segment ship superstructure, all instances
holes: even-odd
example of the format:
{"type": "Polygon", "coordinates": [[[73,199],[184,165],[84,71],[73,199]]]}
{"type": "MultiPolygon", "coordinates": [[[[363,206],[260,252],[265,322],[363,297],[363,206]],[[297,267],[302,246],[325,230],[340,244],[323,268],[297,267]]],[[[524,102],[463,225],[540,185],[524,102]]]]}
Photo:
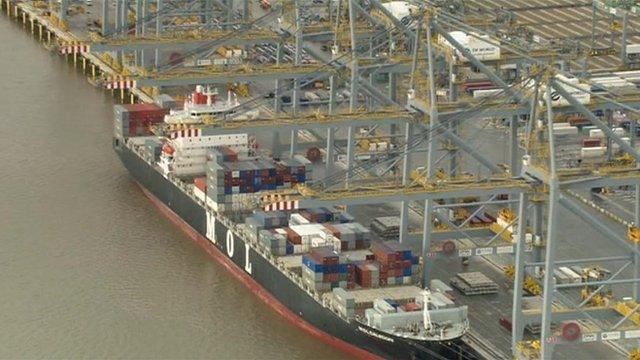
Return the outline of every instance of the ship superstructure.
{"type": "Polygon", "coordinates": [[[228,90],[226,100],[220,100],[217,89],[198,85],[195,90],[184,102],[182,109],[172,110],[164,117],[164,122],[168,124],[199,124],[208,121],[212,121],[217,117],[223,117],[234,113],[234,109],[240,105],[236,94],[228,90]]]}

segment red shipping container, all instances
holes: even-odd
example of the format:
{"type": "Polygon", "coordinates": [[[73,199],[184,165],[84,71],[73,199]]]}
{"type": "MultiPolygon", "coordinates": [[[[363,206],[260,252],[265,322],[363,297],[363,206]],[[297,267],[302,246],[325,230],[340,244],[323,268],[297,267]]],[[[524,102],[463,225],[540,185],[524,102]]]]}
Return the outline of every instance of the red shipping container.
{"type": "Polygon", "coordinates": [[[421,305],[417,303],[413,302],[410,302],[401,307],[408,312],[417,311],[421,310],[421,305]]]}
{"type": "Polygon", "coordinates": [[[339,273],[331,273],[329,274],[324,274],[323,277],[323,282],[335,282],[339,281],[339,273]]]}
{"type": "Polygon", "coordinates": [[[222,150],[223,154],[227,161],[232,162],[237,162],[238,160],[238,154],[232,150],[228,148],[223,148],[222,150]]]}
{"type": "Polygon", "coordinates": [[[583,140],[583,147],[600,147],[601,145],[601,139],[595,138],[589,138],[583,140]]]}
{"type": "Polygon", "coordinates": [[[126,109],[127,115],[129,120],[146,120],[150,121],[154,123],[162,122],[164,119],[164,115],[169,114],[169,109],[162,108],[155,104],[149,103],[144,103],[140,104],[128,104],[120,105],[126,109]]]}
{"type": "Polygon", "coordinates": [[[327,231],[332,235],[335,237],[340,238],[341,233],[335,227],[328,223],[324,223],[326,224],[323,224],[326,230],[327,231]]]}
{"type": "Polygon", "coordinates": [[[290,242],[296,245],[300,245],[302,243],[301,236],[293,230],[291,228],[287,227],[288,228],[284,228],[285,232],[287,233],[287,237],[290,242]]]}

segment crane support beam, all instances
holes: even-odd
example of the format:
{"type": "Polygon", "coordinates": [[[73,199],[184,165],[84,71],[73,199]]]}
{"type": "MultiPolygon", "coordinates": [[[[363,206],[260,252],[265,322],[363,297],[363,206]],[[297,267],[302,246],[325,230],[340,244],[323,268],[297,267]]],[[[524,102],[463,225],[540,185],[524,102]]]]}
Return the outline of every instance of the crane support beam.
{"type": "Polygon", "coordinates": [[[429,190],[421,185],[408,188],[403,188],[391,185],[381,186],[353,183],[349,189],[340,189],[321,192],[316,196],[303,197],[299,202],[299,208],[321,207],[345,205],[367,205],[394,202],[409,201],[423,201],[428,199],[433,200],[447,198],[459,198],[473,196],[488,196],[504,194],[513,195],[529,191],[529,186],[525,181],[511,180],[476,182],[471,181],[467,182],[462,181],[445,185],[434,184],[429,190]]]}
{"type": "Polygon", "coordinates": [[[202,37],[193,38],[181,37],[154,37],[144,38],[134,37],[107,39],[91,43],[89,48],[91,52],[106,52],[122,50],[124,51],[147,50],[169,50],[176,49],[187,51],[205,47],[209,47],[213,48],[224,45],[251,45],[263,43],[277,43],[282,41],[282,37],[276,33],[265,30],[252,30],[242,33],[238,33],[234,31],[212,31],[202,35],[202,37]]]}
{"type": "Polygon", "coordinates": [[[148,76],[136,78],[137,86],[162,86],[160,87],[212,84],[232,82],[247,82],[263,80],[266,81],[274,80],[327,77],[331,74],[325,67],[314,65],[302,65],[298,66],[288,65],[263,66],[253,69],[248,70],[245,66],[239,66],[215,69],[193,70],[182,68],[167,72],[157,73],[153,73],[148,76]]]}
{"type": "Polygon", "coordinates": [[[407,113],[383,110],[374,112],[337,114],[319,116],[315,113],[309,114],[302,114],[295,116],[269,118],[265,119],[235,120],[226,120],[212,125],[208,125],[203,128],[203,134],[208,135],[213,135],[234,134],[240,131],[254,133],[273,130],[275,127],[280,130],[327,129],[336,127],[357,126],[365,126],[373,124],[380,125],[387,125],[413,121],[411,114],[407,113]]]}

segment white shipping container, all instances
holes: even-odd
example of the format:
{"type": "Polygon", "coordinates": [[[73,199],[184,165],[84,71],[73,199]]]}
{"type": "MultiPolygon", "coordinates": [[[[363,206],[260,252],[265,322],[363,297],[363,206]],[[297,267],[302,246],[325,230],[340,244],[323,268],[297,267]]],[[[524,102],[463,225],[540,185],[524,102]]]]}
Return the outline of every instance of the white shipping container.
{"type": "MultiPolygon", "coordinates": [[[[590,85],[586,84],[580,84],[578,79],[573,77],[569,78],[559,74],[555,76],[558,81],[559,79],[558,85],[564,90],[574,97],[580,104],[588,104],[590,101],[590,85]]],[[[551,93],[552,106],[568,106],[569,104],[567,100],[563,97],[554,89],[551,93]]],[[[544,89],[546,98],[546,85],[541,85],[542,89],[544,89]]],[[[544,97],[542,101],[544,104],[544,97]]]]}
{"type": "MultiPolygon", "coordinates": [[[[479,60],[496,60],[500,59],[501,53],[500,47],[489,43],[490,37],[483,35],[474,34],[470,35],[461,31],[453,31],[448,33],[453,39],[465,48],[475,57],[479,60]]],[[[468,62],[456,48],[443,37],[439,34],[439,42],[444,45],[454,50],[455,54],[457,55],[461,62],[468,62]]]]}
{"type": "Polygon", "coordinates": [[[408,24],[411,19],[411,13],[418,10],[417,6],[413,5],[406,1],[390,1],[382,4],[382,5],[391,15],[404,24],[408,24]]]}
{"type": "Polygon", "coordinates": [[[196,64],[199,66],[208,66],[212,65],[212,60],[210,59],[200,59],[196,61],[196,64]]]}
{"type": "Polygon", "coordinates": [[[298,225],[309,224],[310,222],[300,214],[294,213],[295,214],[291,214],[289,223],[291,224],[289,225],[298,225]]]}
{"type": "Polygon", "coordinates": [[[213,64],[218,66],[227,64],[228,63],[228,59],[224,58],[217,58],[213,59],[213,64]]]}
{"type": "Polygon", "coordinates": [[[640,54],[640,44],[629,44],[627,45],[626,46],[626,51],[627,55],[638,54],[640,54]]]}
{"type": "Polygon", "coordinates": [[[325,228],[323,224],[309,223],[311,224],[294,225],[290,226],[291,229],[297,233],[302,236],[321,236],[319,233],[324,232],[325,228]]]}
{"type": "Polygon", "coordinates": [[[582,149],[581,147],[581,157],[584,158],[591,158],[598,157],[602,156],[606,154],[606,147],[586,147],[588,148],[583,147],[582,149]]]}
{"type": "Polygon", "coordinates": [[[327,244],[325,240],[319,237],[312,237],[311,240],[311,247],[319,247],[324,246],[327,244]]]}
{"type": "MultiPolygon", "coordinates": [[[[604,138],[605,136],[604,132],[602,130],[598,129],[591,129],[589,132],[589,137],[596,138],[604,138]]],[[[624,128],[617,127],[619,128],[614,128],[612,129],[613,133],[619,136],[624,136],[625,132],[624,128]]]]}
{"type": "MultiPolygon", "coordinates": [[[[620,145],[616,142],[612,142],[612,149],[615,153],[616,152],[620,150],[620,145]]],[[[621,140],[628,145],[630,145],[630,139],[627,137],[622,137],[621,140]]]]}
{"type": "Polygon", "coordinates": [[[489,97],[497,95],[503,93],[503,89],[486,89],[482,90],[475,90],[473,93],[473,98],[476,99],[480,99],[489,97]]]}
{"type": "Polygon", "coordinates": [[[574,272],[574,271],[567,267],[561,267],[558,269],[566,275],[566,276],[570,278],[572,283],[580,283],[581,281],[581,276],[574,272]]]}
{"type": "Polygon", "coordinates": [[[577,127],[569,126],[570,127],[565,127],[555,128],[554,130],[554,134],[557,135],[576,135],[580,132],[579,131],[577,127]]]}

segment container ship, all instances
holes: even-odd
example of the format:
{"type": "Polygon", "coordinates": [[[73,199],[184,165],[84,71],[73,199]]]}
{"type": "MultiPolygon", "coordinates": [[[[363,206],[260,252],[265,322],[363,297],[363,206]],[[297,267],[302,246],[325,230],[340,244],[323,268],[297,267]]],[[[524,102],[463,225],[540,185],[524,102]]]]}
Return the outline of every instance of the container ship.
{"type": "Polygon", "coordinates": [[[232,111],[231,101],[216,105],[214,93],[198,87],[186,109],[199,111],[191,113],[164,108],[154,104],[115,105],[113,149],[145,194],[164,214],[180,227],[202,248],[245,284],[260,298],[280,314],[319,339],[359,358],[452,359],[474,359],[480,357],[460,339],[469,329],[466,306],[458,306],[446,289],[436,286],[419,286],[421,265],[419,257],[397,241],[383,239],[344,210],[335,208],[299,209],[292,205],[271,206],[272,210],[258,209],[251,201],[262,194],[292,189],[311,180],[315,164],[301,155],[280,159],[259,154],[251,137],[244,133],[228,135],[207,135],[206,116],[225,116],[219,111],[232,111]],[[189,118],[188,124],[199,123],[203,126],[176,124],[176,117],[189,118]]]}

